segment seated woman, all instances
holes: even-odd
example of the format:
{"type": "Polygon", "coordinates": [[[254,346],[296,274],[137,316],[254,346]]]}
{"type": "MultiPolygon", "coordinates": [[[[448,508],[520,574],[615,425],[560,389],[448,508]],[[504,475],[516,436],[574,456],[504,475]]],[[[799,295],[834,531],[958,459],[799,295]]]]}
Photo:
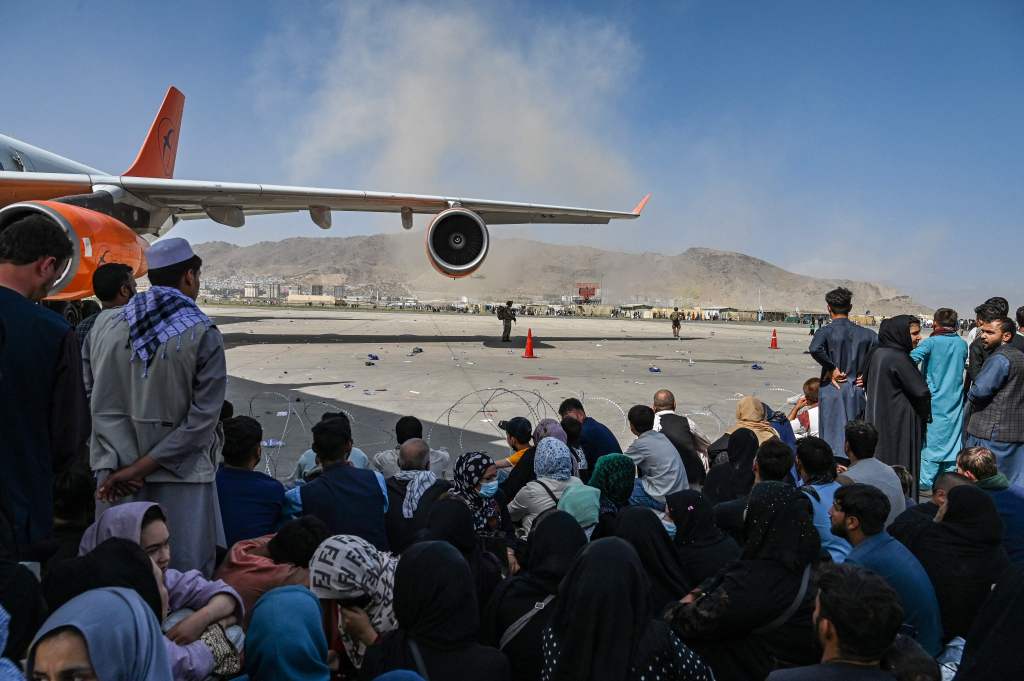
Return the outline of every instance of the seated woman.
{"type": "MultiPolygon", "coordinates": [[[[150,502],[130,502],[108,508],[86,531],[80,545],[80,555],[84,555],[108,538],[116,537],[137,542],[162,572],[164,585],[168,593],[170,617],[163,622],[168,638],[182,646],[196,642],[211,625],[218,623],[228,627],[227,634],[235,649],[241,650],[243,636],[240,628],[229,627],[244,620],[244,605],[241,598],[235,590],[221,580],[206,580],[198,570],[190,570],[183,573],[168,567],[170,560],[170,534],[165,517],[158,504],[150,502]]],[[[213,670],[214,660],[211,656],[203,660],[190,660],[196,665],[174,670],[177,679],[203,679],[213,670]]]]}
{"type": "Polygon", "coordinates": [[[64,681],[68,679],[96,679],[100,681],[172,681],[172,674],[163,643],[159,624],[151,610],[134,591],[121,588],[105,588],[87,592],[73,599],[55,611],[44,623],[31,647],[27,661],[28,678],[40,681],[64,681]]]}
{"type": "Polygon", "coordinates": [[[735,412],[736,423],[725,431],[721,437],[710,445],[708,449],[709,462],[713,467],[722,458],[722,454],[727,451],[729,439],[738,429],[746,429],[750,431],[756,436],[758,446],[770,439],[779,435],[768,419],[769,410],[767,410],[761,400],[752,396],[745,396],[738,400],[735,412]]]}
{"type": "Polygon", "coordinates": [[[502,580],[502,566],[496,557],[485,549],[474,531],[472,514],[464,504],[454,499],[441,499],[434,504],[430,511],[427,529],[422,533],[425,540],[445,541],[457,548],[469,564],[475,584],[478,604],[482,609],[489,600],[495,588],[502,580]]]}
{"type": "Polygon", "coordinates": [[[623,454],[616,453],[605,455],[599,458],[596,463],[587,484],[598,489],[601,493],[598,525],[591,539],[596,539],[613,536],[615,520],[619,511],[628,506],[634,488],[636,477],[636,466],[631,459],[623,454]]]}
{"type": "Polygon", "coordinates": [[[534,461],[535,479],[526,484],[515,496],[508,508],[512,520],[521,524],[524,534],[528,534],[533,520],[545,510],[556,507],[563,491],[571,485],[582,483],[579,479],[572,476],[573,456],[566,444],[552,437],[544,438],[537,446],[534,461]]]}
{"type": "Polygon", "coordinates": [[[454,679],[485,679],[489,681],[510,681],[509,662],[499,650],[477,644],[479,629],[479,611],[469,566],[458,550],[446,542],[429,541],[412,545],[401,556],[395,574],[394,610],[398,623],[398,630],[383,635],[366,653],[359,678],[369,681],[386,672],[399,669],[418,671],[425,678],[441,680],[454,679]]]}
{"type": "Polygon", "coordinates": [[[726,457],[719,457],[719,461],[710,468],[702,490],[703,495],[712,505],[733,500],[748,494],[754,483],[753,465],[759,445],[759,438],[752,430],[740,428],[728,435],[726,457]]]}
{"type": "Polygon", "coordinates": [[[715,526],[713,508],[699,491],[685,490],[666,496],[668,513],[676,527],[673,542],[682,564],[683,572],[690,584],[697,585],[716,574],[728,563],[740,559],[741,549],[734,539],[715,526]]]}
{"type": "Polygon", "coordinates": [[[618,516],[615,529],[615,536],[625,540],[631,544],[636,551],[648,575],[650,583],[653,614],[659,617],[669,604],[677,602],[689,592],[691,585],[684,573],[682,564],[669,535],[660,518],[658,513],[645,507],[633,506],[622,510],[618,516]]]}
{"type": "MultiPolygon", "coordinates": [[[[475,532],[483,539],[487,549],[501,560],[506,560],[513,573],[516,564],[514,552],[516,542],[513,524],[506,507],[496,496],[498,491],[497,470],[492,459],[484,452],[467,452],[458,458],[454,467],[453,487],[439,498],[450,498],[459,500],[468,506],[473,515],[475,532]]],[[[429,509],[419,508],[414,517],[414,526],[418,529],[426,528],[429,509]]]]}
{"type": "Polygon", "coordinates": [[[328,653],[327,643],[321,624],[321,615],[317,598],[306,588],[299,586],[287,586],[274,589],[261,597],[254,607],[245,646],[245,674],[236,681],[329,681],[332,674],[327,661],[328,653]]]}
{"type": "Polygon", "coordinates": [[[0,608],[7,612],[6,638],[0,650],[0,657],[19,663],[23,660],[30,644],[36,632],[45,619],[47,612],[47,604],[43,597],[39,582],[33,573],[23,565],[12,561],[0,560],[0,608]]]}
{"type": "Polygon", "coordinates": [[[814,590],[810,583],[812,569],[820,554],[820,536],[813,524],[811,507],[806,495],[790,485],[780,482],[764,482],[754,486],[749,496],[744,528],[746,542],[740,560],[726,565],[718,574],[702,583],[669,611],[666,616],[681,639],[700,654],[712,668],[718,681],[742,681],[765,678],[774,668],[815,664],[820,654],[813,636],[812,615],[815,605],[814,590]]]}
{"type": "Polygon", "coordinates": [[[557,595],[560,581],[568,571],[577,552],[587,544],[587,538],[575,519],[566,512],[555,510],[547,513],[535,522],[527,543],[524,571],[498,585],[485,610],[480,641],[504,651],[510,662],[513,681],[534,681],[539,678],[543,660],[541,653],[541,635],[554,609],[552,602],[557,595]],[[512,626],[529,613],[531,617],[518,628],[512,626]]]}
{"type": "MultiPolygon", "coordinates": [[[[323,602],[324,608],[340,607],[340,626],[338,630],[346,659],[341,661],[341,670],[350,676],[362,666],[367,647],[373,644],[379,636],[396,629],[398,625],[393,609],[395,574],[399,557],[379,550],[367,541],[353,535],[336,535],[325,540],[316,550],[310,562],[310,583],[312,591],[323,602]]],[[[328,621],[334,621],[334,612],[328,611],[328,621]]]]}
{"type": "Polygon", "coordinates": [[[214,576],[236,590],[242,599],[246,614],[246,628],[251,618],[252,608],[262,595],[278,587],[290,585],[307,585],[309,581],[309,563],[318,546],[330,535],[325,523],[313,516],[303,516],[284,524],[276,534],[238,542],[233,546],[214,576]]]}
{"type": "MultiPolygon", "coordinates": [[[[136,542],[120,538],[109,538],[86,555],[55,563],[44,578],[42,585],[44,595],[51,609],[57,608],[86,592],[101,588],[127,588],[137,593],[150,608],[159,621],[166,620],[168,612],[168,594],[164,586],[162,573],[136,542]]],[[[216,623],[207,627],[196,641],[180,644],[164,636],[164,645],[174,678],[180,680],[203,679],[215,672],[226,673],[238,670],[238,653],[230,643],[222,627],[216,623]]]]}
{"type": "Polygon", "coordinates": [[[543,658],[541,680],[565,679],[575,681],[643,681],[659,679],[678,681],[714,681],[711,671],[699,657],[678,639],[666,623],[655,617],[650,605],[650,585],[640,558],[628,542],[617,538],[607,538],[593,542],[580,551],[561,583],[549,626],[544,629],[541,647],[543,658]]]}

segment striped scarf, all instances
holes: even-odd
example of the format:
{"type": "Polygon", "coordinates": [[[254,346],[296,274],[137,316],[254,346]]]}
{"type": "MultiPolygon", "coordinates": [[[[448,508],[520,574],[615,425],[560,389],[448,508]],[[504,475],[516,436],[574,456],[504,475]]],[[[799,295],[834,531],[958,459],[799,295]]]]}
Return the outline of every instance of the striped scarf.
{"type": "Polygon", "coordinates": [[[151,364],[160,346],[201,324],[208,328],[213,325],[212,321],[201,311],[193,300],[175,288],[156,286],[145,292],[135,295],[123,309],[122,316],[129,324],[129,338],[132,349],[132,359],[139,357],[147,367],[151,364]]]}

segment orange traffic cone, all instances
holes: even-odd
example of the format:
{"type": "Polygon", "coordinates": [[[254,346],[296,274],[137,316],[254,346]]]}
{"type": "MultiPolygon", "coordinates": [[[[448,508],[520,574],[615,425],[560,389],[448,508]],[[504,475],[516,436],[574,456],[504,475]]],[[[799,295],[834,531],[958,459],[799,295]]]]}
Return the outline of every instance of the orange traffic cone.
{"type": "Polygon", "coordinates": [[[776,329],[772,329],[770,344],[770,349],[774,350],[778,350],[779,348],[776,329]]]}
{"type": "Polygon", "coordinates": [[[528,334],[526,342],[525,351],[522,357],[531,359],[536,357],[534,353],[533,346],[532,328],[528,330],[528,334]]]}

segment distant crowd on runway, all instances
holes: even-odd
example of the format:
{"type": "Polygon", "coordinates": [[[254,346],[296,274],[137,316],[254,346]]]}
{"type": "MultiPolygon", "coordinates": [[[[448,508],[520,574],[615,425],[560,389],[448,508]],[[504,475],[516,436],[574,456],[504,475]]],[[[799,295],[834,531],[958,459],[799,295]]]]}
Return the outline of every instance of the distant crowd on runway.
{"type": "Polygon", "coordinates": [[[991,298],[975,310],[977,323],[965,340],[953,309],[936,310],[927,339],[920,318],[906,314],[884,320],[876,332],[851,322],[852,294],[842,287],[826,294],[830,323],[818,329],[808,349],[822,371],[803,383],[803,396],[785,412],[748,395],[737,402],[735,421],[724,433],[704,433],[675,403],[687,386],[667,386],[627,412],[633,442],[626,447],[575,398],[560,403],[557,420],[514,416],[500,423],[508,450],[447,453],[430,447],[418,418],[399,417],[392,449],[362,452],[344,413],[328,413],[312,429],[310,447],[284,482],[259,472],[263,428],[225,401],[227,366],[221,333],[197,305],[202,262],[185,239],[162,239],[147,251],[149,290],[136,293],[133,271],[114,262],[97,269],[93,283],[104,310],[73,327],[39,303],[67,266],[73,250],[63,231],[46,221],[28,216],[0,232],[0,680],[198,681],[203,679],[501,681],[974,680],[1024,678],[1024,658],[1015,647],[1024,628],[1024,346],[1005,298],[991,298]]]}

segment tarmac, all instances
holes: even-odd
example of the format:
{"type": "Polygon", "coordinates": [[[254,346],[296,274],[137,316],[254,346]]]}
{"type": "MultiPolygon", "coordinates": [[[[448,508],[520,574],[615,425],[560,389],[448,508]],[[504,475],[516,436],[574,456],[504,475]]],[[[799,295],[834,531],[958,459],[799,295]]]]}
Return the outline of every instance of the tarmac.
{"type": "Polygon", "coordinates": [[[633,439],[624,415],[633,404],[650,404],[655,390],[668,387],[676,396],[678,412],[689,414],[712,440],[734,422],[735,402],[744,395],[755,395],[777,410],[788,410],[787,399],[800,394],[803,381],[818,374],[818,366],[806,352],[810,339],[807,327],[777,326],[780,350],[769,350],[772,325],[725,322],[683,322],[680,340],[672,339],[670,321],[564,317],[522,317],[514,327],[512,343],[500,343],[501,324],[494,316],[304,308],[264,308],[212,306],[206,309],[224,335],[229,376],[227,394],[237,414],[252,415],[262,423],[265,437],[261,469],[283,480],[290,474],[298,457],[311,445],[310,429],[326,411],[345,411],[353,424],[354,444],[369,455],[395,446],[394,425],[403,414],[423,420],[425,437],[433,448],[449,450],[453,460],[464,451],[485,451],[497,458],[509,454],[498,421],[524,415],[532,422],[557,415],[558,404],[567,397],[581,398],[589,415],[608,425],[625,449],[633,439]],[[523,359],[526,331],[532,327],[536,359],[523,359]]]}

